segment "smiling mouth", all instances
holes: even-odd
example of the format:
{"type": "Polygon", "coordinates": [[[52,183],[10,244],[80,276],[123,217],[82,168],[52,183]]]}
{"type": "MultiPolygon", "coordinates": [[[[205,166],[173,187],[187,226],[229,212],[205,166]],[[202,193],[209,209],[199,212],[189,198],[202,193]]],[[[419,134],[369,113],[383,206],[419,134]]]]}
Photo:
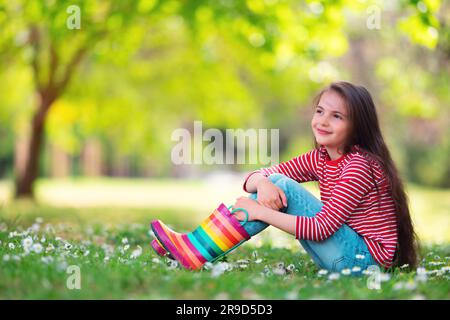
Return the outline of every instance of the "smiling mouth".
{"type": "Polygon", "coordinates": [[[332,133],[330,132],[319,129],[317,129],[317,131],[318,133],[323,135],[330,134],[332,133]]]}

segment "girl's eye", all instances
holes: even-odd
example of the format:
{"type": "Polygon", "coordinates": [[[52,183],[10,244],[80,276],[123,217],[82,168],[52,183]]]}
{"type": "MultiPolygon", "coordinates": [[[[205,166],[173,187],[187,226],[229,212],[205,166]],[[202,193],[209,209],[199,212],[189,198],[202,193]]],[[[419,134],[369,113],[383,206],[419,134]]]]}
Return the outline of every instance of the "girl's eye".
{"type": "Polygon", "coordinates": [[[323,111],[319,109],[318,110],[317,108],[316,113],[321,113],[323,111]]]}
{"type": "Polygon", "coordinates": [[[340,119],[342,119],[342,117],[336,114],[335,117],[335,118],[340,119]]]}

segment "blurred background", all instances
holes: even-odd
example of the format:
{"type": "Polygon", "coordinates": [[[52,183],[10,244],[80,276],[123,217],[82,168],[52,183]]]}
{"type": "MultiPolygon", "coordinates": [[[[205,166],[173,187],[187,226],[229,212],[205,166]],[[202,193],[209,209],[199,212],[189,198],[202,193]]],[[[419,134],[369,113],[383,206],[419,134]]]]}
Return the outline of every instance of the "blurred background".
{"type": "MultiPolygon", "coordinates": [[[[314,143],[310,127],[313,98],[321,88],[336,80],[345,80],[367,87],[375,99],[384,135],[398,168],[405,180],[416,226],[423,241],[450,242],[450,2],[440,0],[338,1],[250,0],[173,0],[12,1],[0,0],[0,214],[8,217],[38,215],[51,219],[111,223],[149,222],[153,218],[166,219],[186,229],[195,225],[223,201],[228,205],[243,193],[242,186],[246,172],[263,167],[258,164],[174,164],[170,154],[176,144],[171,137],[175,129],[183,128],[194,133],[194,121],[202,121],[203,129],[279,129],[279,161],[285,161],[311,149],[314,143]]],[[[317,185],[311,184],[308,188],[318,196],[317,185]]]]}

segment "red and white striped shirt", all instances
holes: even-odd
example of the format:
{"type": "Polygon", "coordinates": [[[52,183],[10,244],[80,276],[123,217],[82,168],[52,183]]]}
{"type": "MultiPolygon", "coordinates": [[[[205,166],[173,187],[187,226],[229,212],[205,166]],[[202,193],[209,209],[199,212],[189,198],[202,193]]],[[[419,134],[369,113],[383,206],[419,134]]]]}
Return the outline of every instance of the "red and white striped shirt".
{"type": "Polygon", "coordinates": [[[247,193],[246,182],[251,175],[258,172],[267,177],[274,173],[280,173],[298,182],[319,181],[321,200],[324,204],[320,212],[314,217],[296,216],[296,239],[304,239],[316,241],[321,241],[329,237],[345,223],[362,236],[373,258],[381,265],[387,268],[391,267],[397,244],[397,222],[394,204],[387,179],[380,165],[368,156],[360,146],[355,145],[350,152],[335,160],[331,160],[325,147],[318,148],[287,161],[271,167],[265,168],[252,172],[246,177],[243,187],[247,193]],[[379,194],[376,189],[375,182],[378,188],[379,194]]]}

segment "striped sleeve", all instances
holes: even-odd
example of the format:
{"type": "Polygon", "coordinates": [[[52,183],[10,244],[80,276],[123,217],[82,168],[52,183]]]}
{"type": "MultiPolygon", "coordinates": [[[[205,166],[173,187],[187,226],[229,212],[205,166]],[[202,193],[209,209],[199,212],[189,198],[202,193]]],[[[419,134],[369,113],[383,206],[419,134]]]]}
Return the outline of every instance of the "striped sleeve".
{"type": "Polygon", "coordinates": [[[331,194],[330,200],[326,202],[321,211],[317,213],[315,217],[296,216],[296,239],[304,239],[316,241],[323,241],[339,229],[361,202],[368,193],[375,185],[370,175],[370,168],[368,163],[364,158],[354,157],[343,170],[341,177],[337,182],[331,194]]]}
{"type": "Polygon", "coordinates": [[[248,180],[252,175],[256,173],[260,173],[267,177],[275,173],[279,173],[284,175],[298,182],[316,181],[319,180],[316,170],[319,156],[319,153],[317,149],[313,150],[292,159],[288,161],[269,167],[260,169],[252,172],[247,175],[243,185],[244,192],[248,192],[246,186],[248,180]]]}

